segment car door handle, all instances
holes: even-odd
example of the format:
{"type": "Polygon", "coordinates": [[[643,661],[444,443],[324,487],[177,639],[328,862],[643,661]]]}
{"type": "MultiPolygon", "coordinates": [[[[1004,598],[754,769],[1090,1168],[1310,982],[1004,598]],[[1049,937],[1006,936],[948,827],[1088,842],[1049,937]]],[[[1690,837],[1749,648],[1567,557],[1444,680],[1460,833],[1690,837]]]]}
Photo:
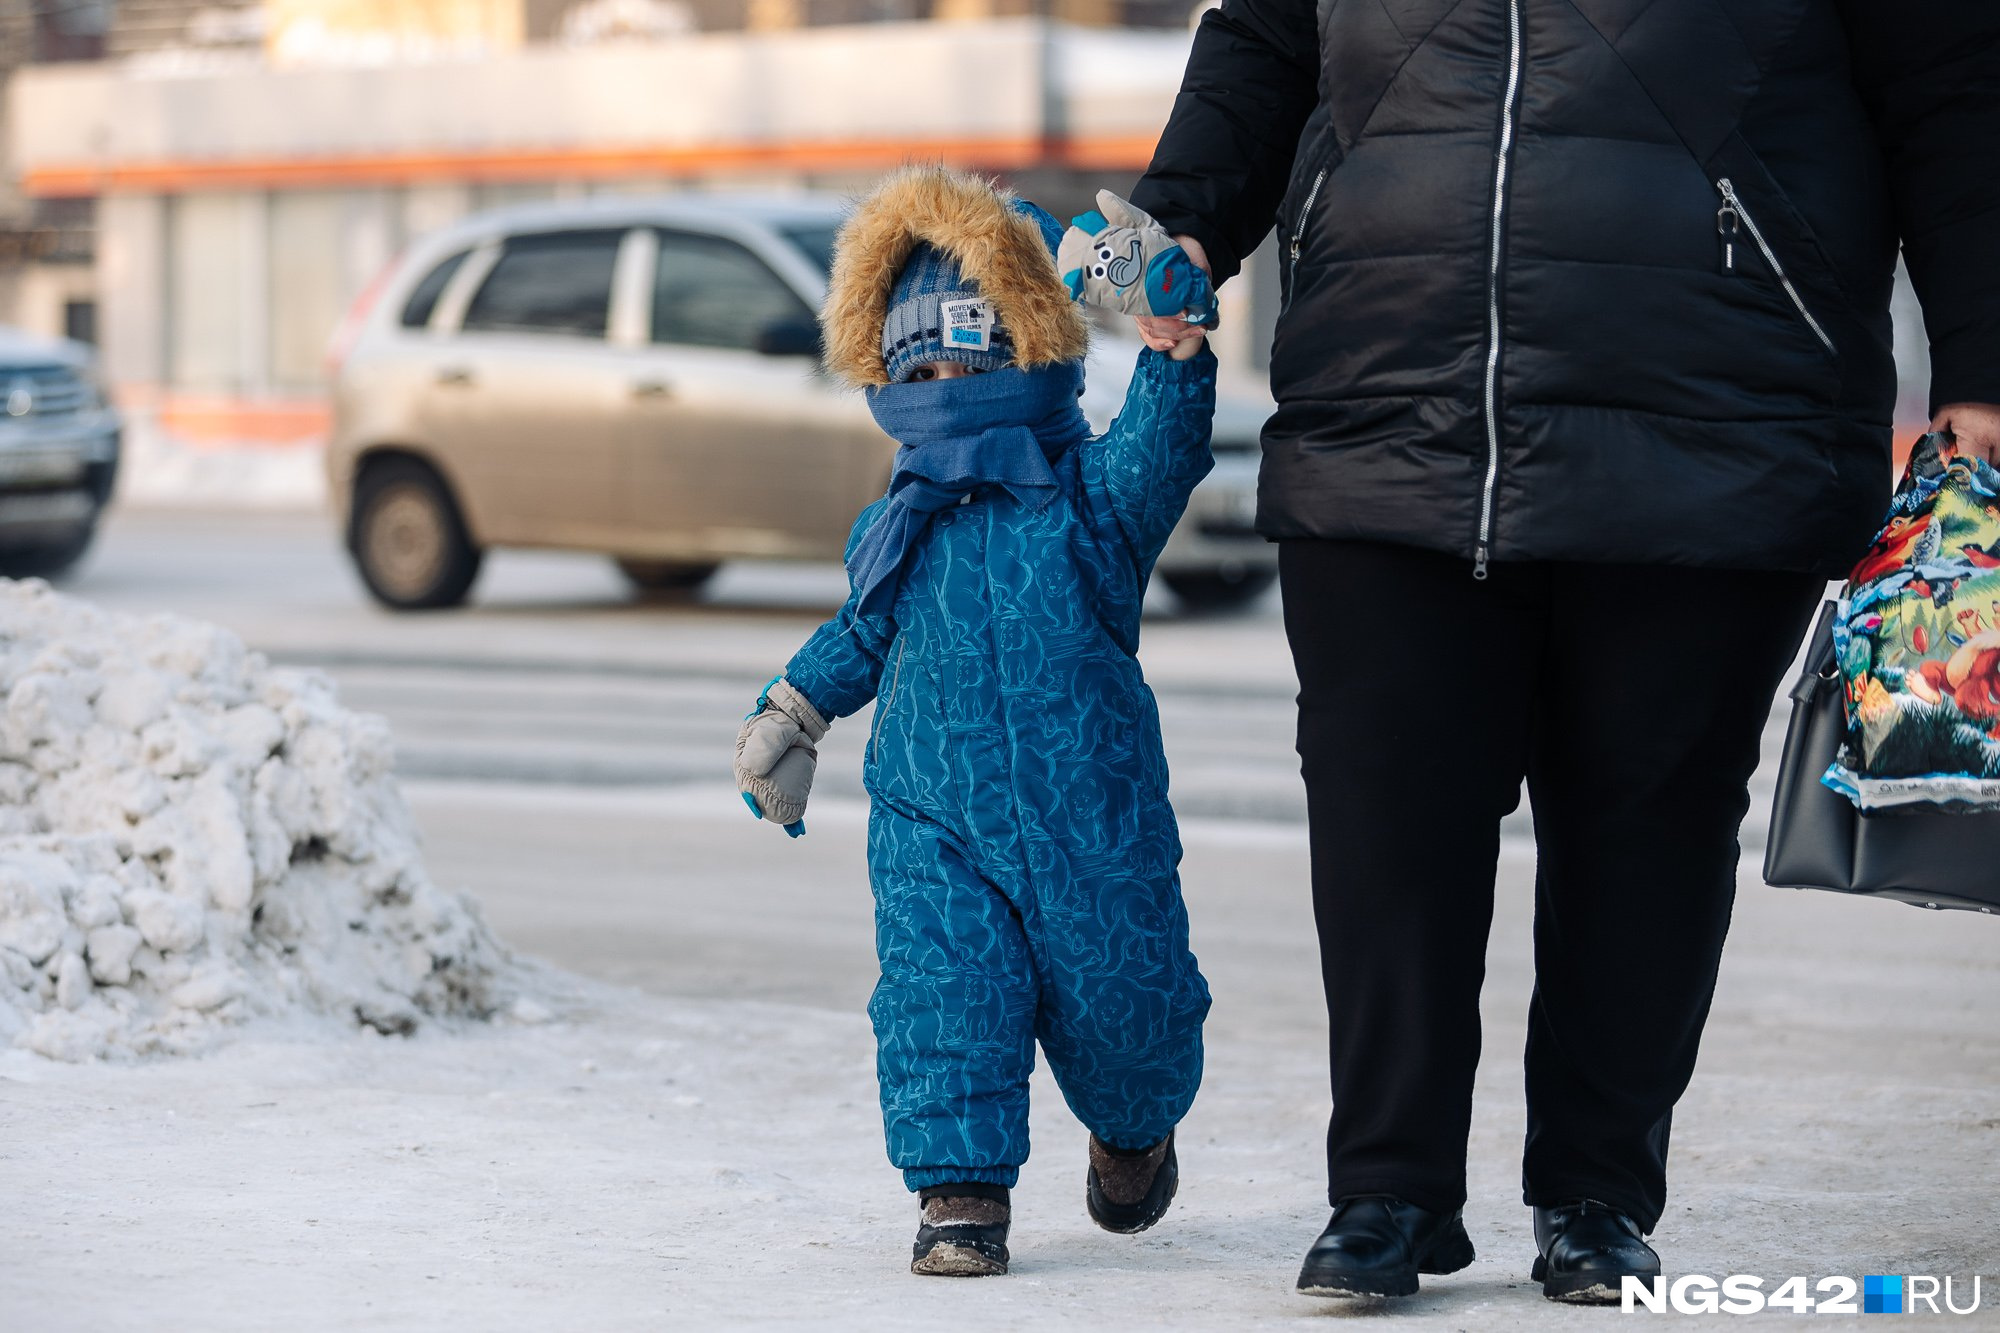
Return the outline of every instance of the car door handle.
{"type": "Polygon", "coordinates": [[[634,383],[631,391],[633,397],[644,399],[664,399],[672,397],[672,388],[668,382],[656,380],[643,380],[634,383]]]}
{"type": "Polygon", "coordinates": [[[474,373],[469,369],[462,367],[448,367],[439,370],[436,377],[436,383],[442,386],[471,386],[475,381],[474,373]]]}

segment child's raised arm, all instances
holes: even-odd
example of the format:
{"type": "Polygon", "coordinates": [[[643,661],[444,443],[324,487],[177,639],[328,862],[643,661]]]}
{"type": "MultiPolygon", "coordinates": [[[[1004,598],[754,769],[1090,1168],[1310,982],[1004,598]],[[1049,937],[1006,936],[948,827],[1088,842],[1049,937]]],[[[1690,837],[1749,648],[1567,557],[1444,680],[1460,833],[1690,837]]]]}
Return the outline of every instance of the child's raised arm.
{"type": "Polygon", "coordinates": [[[1184,362],[1148,348],[1141,352],[1122,408],[1101,440],[1088,447],[1083,466],[1086,490],[1107,509],[1143,570],[1151,567],[1184,512],[1193,489],[1214,465],[1210,445],[1215,398],[1216,358],[1205,345],[1184,362]]]}

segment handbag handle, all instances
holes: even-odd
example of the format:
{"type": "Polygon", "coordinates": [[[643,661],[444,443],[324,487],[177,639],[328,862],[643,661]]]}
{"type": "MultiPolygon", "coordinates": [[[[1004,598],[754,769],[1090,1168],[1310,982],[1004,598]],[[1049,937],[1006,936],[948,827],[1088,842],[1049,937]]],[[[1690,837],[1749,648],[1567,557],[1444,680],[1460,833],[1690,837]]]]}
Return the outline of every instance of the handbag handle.
{"type": "Polygon", "coordinates": [[[1838,603],[1830,599],[1824,602],[1813,628],[1808,636],[1803,668],[1788,696],[1797,703],[1810,702],[1822,688],[1837,681],[1840,675],[1833,642],[1832,629],[1838,603]]]}

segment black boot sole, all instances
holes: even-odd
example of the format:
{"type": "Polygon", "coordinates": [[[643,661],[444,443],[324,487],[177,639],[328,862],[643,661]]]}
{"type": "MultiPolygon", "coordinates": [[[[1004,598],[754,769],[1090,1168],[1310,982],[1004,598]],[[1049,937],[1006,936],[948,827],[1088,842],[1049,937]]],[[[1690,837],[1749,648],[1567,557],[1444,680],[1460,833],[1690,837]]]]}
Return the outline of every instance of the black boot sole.
{"type": "Polygon", "coordinates": [[[1087,1173],[1085,1209],[1093,1221],[1104,1230],[1120,1234],[1136,1234],[1153,1226],[1165,1215],[1177,1194],[1178,1178],[1177,1157],[1171,1131],[1165,1156],[1146,1195],[1135,1204],[1118,1204],[1104,1197],[1095,1168],[1087,1173]]]}
{"type": "Polygon", "coordinates": [[[1613,1305],[1622,1303],[1622,1278],[1629,1275],[1648,1282],[1659,1275],[1659,1271],[1620,1270],[1615,1272],[1589,1271],[1551,1276],[1546,1257],[1538,1255],[1531,1269],[1531,1279],[1542,1284],[1543,1294],[1549,1300],[1570,1304],[1613,1305]]]}
{"type": "Polygon", "coordinates": [[[1413,1266],[1388,1270],[1345,1270],[1308,1261],[1298,1277],[1297,1291],[1302,1294],[1338,1299],[1375,1299],[1405,1297],[1419,1292],[1419,1275],[1440,1276],[1456,1273],[1474,1263],[1475,1251],[1461,1218],[1454,1218],[1424,1249],[1413,1266]]]}
{"type": "Polygon", "coordinates": [[[1003,1222],[994,1224],[954,1223],[939,1226],[921,1223],[912,1250],[911,1272],[918,1275],[956,1277],[1004,1276],[1008,1271],[1010,1256],[1006,1243],[1010,1224],[1003,1222]]]}
{"type": "Polygon", "coordinates": [[[1009,1268],[1009,1255],[1005,1246],[938,1240],[913,1257],[910,1271],[915,1275],[954,1277],[980,1277],[1006,1275],[1009,1268]]]}

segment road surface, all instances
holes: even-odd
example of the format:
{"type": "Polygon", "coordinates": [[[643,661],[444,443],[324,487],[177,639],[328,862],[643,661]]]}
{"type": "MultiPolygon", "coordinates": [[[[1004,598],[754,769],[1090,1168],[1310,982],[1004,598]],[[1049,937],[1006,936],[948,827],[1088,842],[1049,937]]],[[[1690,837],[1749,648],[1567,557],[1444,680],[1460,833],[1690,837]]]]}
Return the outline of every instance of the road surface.
{"type": "MultiPolygon", "coordinates": [[[[839,570],[811,567],[727,570],[697,606],[634,602],[605,561],[562,555],[498,555],[466,611],[395,617],[369,607],[323,523],[313,517],[121,513],[68,591],[120,610],[181,612],[225,623],[276,659],[326,668],[350,704],[388,716],[437,880],[475,893],[501,937],[522,953],[690,1007],[748,1002],[791,1065],[766,1128],[751,1111],[714,1129],[722,1148],[793,1178],[811,1177],[810,1149],[782,1131],[785,1109],[833,1098],[866,1137],[866,1034],[857,1017],[874,980],[858,769],[865,718],[838,723],[824,748],[808,838],[794,843],[744,815],[727,780],[729,745],[748,701],[842,593],[839,570]]],[[[1673,1273],[1825,1274],[2000,1272],[1994,1164],[2000,1144],[2000,924],[1974,917],[1766,889],[1747,872],[1700,1073],[1676,1120],[1675,1201],[1656,1238],[1673,1273]]],[[[1229,1327],[1323,1315],[1329,1308],[1288,1294],[1297,1258],[1323,1218],[1324,1033],[1291,732],[1293,684],[1274,593],[1243,615],[1188,622],[1164,598],[1146,626],[1143,656],[1162,705],[1196,950],[1215,991],[1207,1085],[1184,1131],[1184,1230],[1163,1226],[1114,1278],[1094,1271],[1096,1234],[1025,1227],[1001,1325],[1084,1316],[1136,1326],[1229,1327]],[[1104,1283],[1128,1283],[1129,1300],[1105,1306],[1104,1283]]],[[[1467,1218],[1483,1257],[1465,1276],[1427,1282],[1411,1328],[1493,1328],[1582,1322],[1594,1316],[1546,1308],[1524,1280],[1533,1247],[1518,1199],[1519,1057],[1528,998],[1533,852],[1525,813],[1508,822],[1489,965],[1467,1218]]],[[[880,1326],[968,1318],[961,1296],[913,1292],[893,1275],[909,1221],[893,1174],[857,1166],[871,1192],[844,1244],[881,1269],[830,1269],[829,1285],[790,1292],[732,1288],[727,1270],[684,1264],[674,1272],[683,1314],[880,1326]]],[[[1020,1193],[1025,1218],[1071,1211],[1077,1133],[1044,1079],[1037,1087],[1038,1152],[1020,1193]]],[[[504,1254],[530,1309],[557,1309],[573,1278],[540,1278],[526,1238],[504,1254]]],[[[35,1213],[40,1267],[91,1269],[47,1214],[35,1213]]],[[[440,1309],[426,1273],[383,1277],[405,1312],[440,1309]]],[[[204,1269],[193,1262],[151,1297],[198,1291],[204,1269]]],[[[771,1219],[775,1238],[813,1229],[809,1219],[771,1219]]],[[[596,1280],[645,1282],[622,1268],[596,1280]]],[[[843,1155],[880,1150],[842,1140],[843,1155]]],[[[405,1326],[373,1316],[351,1326],[405,1326]]]]}

